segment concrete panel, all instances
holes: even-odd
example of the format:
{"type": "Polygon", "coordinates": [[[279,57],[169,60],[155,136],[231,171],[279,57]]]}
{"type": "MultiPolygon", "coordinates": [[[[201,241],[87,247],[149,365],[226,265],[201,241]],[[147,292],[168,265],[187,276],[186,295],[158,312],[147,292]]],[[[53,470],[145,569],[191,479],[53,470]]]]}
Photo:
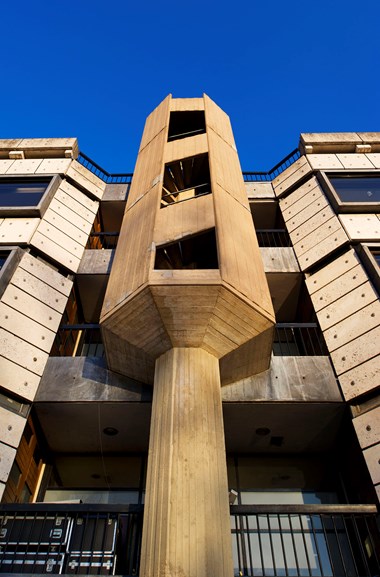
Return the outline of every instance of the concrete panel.
{"type": "Polygon", "coordinates": [[[330,352],[348,343],[373,328],[374,328],[380,324],[380,303],[377,301],[370,304],[341,321],[334,326],[324,332],[325,340],[330,352]]]}
{"type": "Polygon", "coordinates": [[[55,194],[54,199],[57,200],[86,220],[93,225],[94,219],[94,212],[82,204],[77,200],[75,200],[69,195],[60,187],[55,194]]]}
{"type": "Polygon", "coordinates": [[[380,240],[380,221],[376,214],[340,214],[339,218],[349,237],[353,240],[372,241],[376,241],[380,240]]]}
{"type": "Polygon", "coordinates": [[[362,310],[365,306],[378,300],[377,294],[374,290],[370,282],[366,282],[321,310],[318,315],[318,320],[322,330],[325,331],[351,315],[355,311],[362,310]]]}
{"type": "Polygon", "coordinates": [[[17,174],[21,175],[26,174],[34,174],[37,169],[41,163],[43,159],[19,159],[14,161],[5,174],[17,174]]]}
{"type": "Polygon", "coordinates": [[[86,275],[91,274],[99,274],[103,275],[105,274],[109,274],[111,269],[114,253],[115,251],[112,249],[105,249],[101,250],[85,250],[78,270],[78,274],[86,275]]]}
{"type": "Polygon", "coordinates": [[[4,493],[5,489],[5,484],[1,482],[0,483],[0,498],[1,500],[4,493]]]}
{"type": "Polygon", "coordinates": [[[310,166],[305,156],[302,156],[287,168],[280,174],[274,178],[272,182],[274,189],[275,189],[285,181],[300,170],[310,166]]]}
{"type": "Polygon", "coordinates": [[[275,198],[273,187],[271,182],[245,182],[245,188],[249,199],[266,198],[275,198]]]}
{"type": "Polygon", "coordinates": [[[312,266],[338,248],[344,245],[348,241],[347,236],[342,227],[340,229],[328,236],[315,247],[312,248],[301,255],[298,258],[300,266],[302,270],[308,270],[312,266]]]}
{"type": "Polygon", "coordinates": [[[374,446],[364,450],[363,453],[371,478],[374,484],[380,484],[380,443],[374,446]]]}
{"type": "Polygon", "coordinates": [[[15,335],[21,338],[44,351],[49,353],[55,338],[55,332],[51,331],[40,324],[0,301],[0,326],[15,335]]]}
{"type": "Polygon", "coordinates": [[[377,389],[380,385],[380,363],[379,356],[375,356],[375,357],[341,375],[339,379],[345,400],[350,400],[368,392],[377,389]]]}
{"type": "Polygon", "coordinates": [[[287,196],[279,200],[280,207],[283,211],[291,207],[295,203],[305,197],[308,193],[316,188],[321,189],[317,179],[314,175],[304,183],[290,194],[287,196]]]}
{"type": "MultiPolygon", "coordinates": [[[[314,186],[294,202],[290,202],[293,200],[292,196],[297,194],[300,191],[298,190],[291,194],[288,198],[290,203],[292,204],[288,205],[285,198],[284,202],[280,202],[280,206],[282,213],[285,222],[293,221],[294,217],[306,209],[310,205],[313,203],[313,207],[315,207],[315,212],[319,212],[317,211],[324,206],[323,201],[326,198],[318,184],[317,186],[314,186]],[[322,201],[320,207],[314,203],[318,200],[322,201]]],[[[309,183],[309,182],[304,185],[306,187],[309,183]]]]}
{"type": "Polygon", "coordinates": [[[339,375],[361,364],[370,359],[379,355],[380,327],[376,327],[368,332],[336,350],[331,353],[331,357],[337,374],[339,375]]]}
{"type": "Polygon", "coordinates": [[[67,296],[49,286],[43,281],[19,267],[15,272],[12,278],[12,284],[29,293],[42,302],[46,304],[58,312],[62,314],[65,308],[67,300],[67,296]]]}
{"type": "Polygon", "coordinates": [[[292,222],[298,221],[300,225],[291,229],[287,228],[293,242],[294,243],[298,242],[316,231],[321,227],[329,220],[333,218],[337,219],[334,212],[332,210],[328,205],[321,207],[322,199],[320,199],[298,214],[292,222]],[[304,221],[305,215],[306,212],[308,216],[304,221]],[[309,209],[313,206],[314,211],[309,209]],[[302,218],[303,222],[300,222],[302,218]]]}
{"type": "Polygon", "coordinates": [[[25,418],[10,411],[9,411],[2,407],[0,407],[0,438],[2,442],[12,447],[17,448],[19,444],[26,422],[25,418]]]}
{"type": "Polygon", "coordinates": [[[22,139],[17,146],[17,149],[31,150],[56,149],[64,151],[64,150],[69,149],[77,150],[77,138],[28,138],[26,139],[22,139]]]}
{"type": "Polygon", "coordinates": [[[42,375],[48,356],[49,355],[41,350],[1,328],[0,329],[0,348],[2,356],[13,362],[17,363],[21,366],[40,376],[42,375]]]}
{"type": "Polygon", "coordinates": [[[265,273],[289,272],[293,273],[295,272],[299,272],[299,266],[292,247],[260,247],[260,251],[263,262],[265,273]]]}
{"type": "MultiPolygon", "coordinates": [[[[329,305],[359,286],[369,281],[368,278],[360,264],[359,264],[354,267],[333,280],[311,295],[312,301],[316,312],[329,305]]],[[[308,281],[313,278],[311,276],[308,281]]]]}
{"type": "Polygon", "coordinates": [[[300,227],[307,222],[312,218],[318,218],[319,213],[324,213],[329,212],[332,210],[326,198],[321,195],[315,200],[305,208],[291,218],[287,222],[287,228],[289,233],[300,227]]]}
{"type": "Polygon", "coordinates": [[[317,246],[333,233],[341,230],[341,225],[337,217],[326,212],[322,211],[325,217],[320,216],[320,222],[319,226],[316,226],[314,221],[315,230],[311,231],[310,221],[294,231],[290,234],[293,244],[294,250],[298,258],[303,254],[317,246]],[[296,238],[298,230],[303,237],[299,240],[296,238]]]}
{"type": "Polygon", "coordinates": [[[63,233],[76,242],[82,246],[85,246],[88,238],[87,234],[49,208],[44,215],[43,220],[49,224],[57,228],[63,233]]]}
{"type": "MultiPolygon", "coordinates": [[[[72,164],[66,173],[67,177],[69,177],[76,183],[87,191],[96,198],[100,200],[102,198],[105,186],[105,183],[102,183],[102,187],[96,185],[82,174],[76,170],[72,164]]],[[[93,176],[91,172],[90,174],[93,176]]]]}
{"type": "Polygon", "coordinates": [[[78,202],[95,215],[97,213],[99,206],[99,202],[91,199],[85,194],[76,187],[71,184],[66,180],[63,180],[60,186],[61,190],[68,194],[72,199],[78,202]]]}
{"type": "Polygon", "coordinates": [[[10,244],[28,244],[40,221],[40,218],[5,218],[0,225],[0,244],[5,245],[10,244]]]}
{"type": "Polygon", "coordinates": [[[37,299],[15,286],[10,284],[5,291],[1,299],[2,302],[10,306],[49,329],[55,332],[59,325],[61,318],[61,314],[37,299]]]}
{"type": "Polygon", "coordinates": [[[80,262],[80,257],[78,258],[63,248],[61,245],[57,244],[49,238],[43,235],[38,231],[34,235],[31,242],[32,246],[37,248],[50,257],[55,261],[61,265],[65,267],[72,272],[76,272],[79,266],[80,262]]]}
{"type": "Polygon", "coordinates": [[[376,407],[376,408],[361,415],[353,419],[353,422],[355,429],[361,448],[364,449],[379,442],[380,436],[380,407],[376,407]]]}
{"type": "Polygon", "coordinates": [[[74,209],[67,207],[64,203],[57,200],[58,199],[53,198],[49,206],[49,211],[51,210],[62,217],[69,222],[70,222],[79,229],[83,231],[84,233],[89,234],[92,228],[93,220],[89,221],[90,220],[85,219],[76,213],[74,209]]]}
{"type": "Polygon", "coordinates": [[[123,202],[127,200],[128,193],[130,188],[130,184],[124,183],[126,184],[106,184],[105,191],[102,198],[102,201],[117,201],[123,202]]]}
{"type": "Polygon", "coordinates": [[[316,291],[329,284],[346,272],[350,270],[361,263],[354,250],[351,249],[342,255],[306,279],[306,284],[310,295],[316,292],[316,291]]]}
{"type": "Polygon", "coordinates": [[[338,158],[336,154],[308,154],[307,158],[310,164],[313,169],[319,169],[323,170],[330,169],[340,169],[344,168],[342,164],[338,158]]]}
{"type": "Polygon", "coordinates": [[[377,169],[380,169],[380,153],[367,153],[366,156],[374,167],[377,169]]]}
{"type": "Polygon", "coordinates": [[[65,174],[69,167],[72,161],[71,159],[61,158],[53,158],[49,159],[44,159],[41,163],[36,170],[36,174],[65,174]]]}
{"type": "MultiPolygon", "coordinates": [[[[299,160],[305,159],[303,160],[305,161],[300,164],[298,169],[290,175],[277,186],[273,180],[273,184],[276,196],[278,197],[285,193],[289,188],[295,184],[300,180],[304,178],[309,174],[311,174],[312,170],[310,166],[305,157],[303,157],[299,160]]],[[[288,170],[293,167],[290,167],[288,170]]],[[[285,174],[286,170],[283,174],[285,174]]]]}
{"type": "Polygon", "coordinates": [[[6,174],[6,173],[10,168],[11,166],[15,161],[11,159],[0,159],[0,174],[6,174]]]}
{"type": "Polygon", "coordinates": [[[40,377],[17,364],[3,357],[0,357],[0,383],[3,388],[24,398],[29,401],[33,400],[40,381],[40,377]]]}
{"type": "Polygon", "coordinates": [[[16,453],[16,449],[13,448],[0,442],[0,481],[5,482],[7,481],[9,474],[13,464],[16,453]]]}
{"type": "MultiPolygon", "coordinates": [[[[50,266],[38,259],[33,257],[29,254],[25,253],[20,264],[21,268],[35,276],[40,280],[64,295],[68,296],[70,293],[73,285],[73,281],[65,277],[50,266]]],[[[33,292],[33,296],[35,296],[33,292]]]]}
{"type": "Polygon", "coordinates": [[[62,247],[64,247],[66,251],[70,253],[77,258],[81,259],[84,248],[85,241],[82,245],[71,238],[62,230],[54,226],[47,222],[43,219],[40,224],[37,230],[38,232],[51,240],[55,243],[62,247]]]}
{"type": "Polygon", "coordinates": [[[342,164],[344,168],[351,169],[374,169],[375,167],[370,160],[365,154],[337,154],[338,159],[342,164]]]}
{"type": "Polygon", "coordinates": [[[319,402],[341,402],[342,398],[328,357],[288,357],[272,356],[271,365],[269,370],[222,387],[222,401],[227,402],[254,402],[261,401],[296,402],[300,401],[319,402]]]}

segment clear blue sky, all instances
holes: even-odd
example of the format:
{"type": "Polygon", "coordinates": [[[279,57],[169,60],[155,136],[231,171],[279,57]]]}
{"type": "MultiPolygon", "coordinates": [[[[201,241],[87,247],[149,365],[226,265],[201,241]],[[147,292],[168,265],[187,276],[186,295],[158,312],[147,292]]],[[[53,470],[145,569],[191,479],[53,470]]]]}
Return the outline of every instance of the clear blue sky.
{"type": "Polygon", "coordinates": [[[175,97],[200,97],[204,91],[230,115],[243,170],[268,170],[298,145],[299,132],[380,131],[380,0],[372,0],[264,1],[182,1],[76,0],[20,0],[2,3],[0,24],[1,66],[1,107],[0,138],[31,137],[77,136],[80,149],[110,172],[127,172],[133,170],[146,115],[170,92],[175,97]]]}

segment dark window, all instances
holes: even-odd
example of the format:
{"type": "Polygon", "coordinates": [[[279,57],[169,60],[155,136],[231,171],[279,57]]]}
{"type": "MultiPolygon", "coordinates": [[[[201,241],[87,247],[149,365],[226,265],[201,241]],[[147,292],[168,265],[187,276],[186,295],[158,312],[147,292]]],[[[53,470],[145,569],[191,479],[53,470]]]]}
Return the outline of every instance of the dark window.
{"type": "Polygon", "coordinates": [[[164,171],[164,179],[162,192],[161,209],[173,203],[188,200],[197,196],[211,193],[210,172],[208,158],[208,154],[203,154],[192,157],[188,157],[178,161],[166,164],[164,171]]]}
{"type": "Polygon", "coordinates": [[[156,251],[155,269],[218,269],[218,262],[215,233],[214,229],[207,231],[207,232],[185,238],[177,242],[168,244],[162,247],[158,247],[156,251]]]}
{"type": "Polygon", "coordinates": [[[10,253],[10,251],[0,251],[0,270],[1,270],[5,263],[10,253]]]}
{"type": "Polygon", "coordinates": [[[380,176],[376,175],[372,176],[368,175],[364,176],[348,175],[343,174],[338,176],[330,176],[330,181],[341,201],[345,203],[347,202],[374,203],[380,202],[380,176]]]}
{"type": "Polygon", "coordinates": [[[50,181],[21,181],[12,179],[10,180],[0,180],[0,206],[5,207],[33,207],[38,205],[48,186],[50,181]]]}
{"type": "Polygon", "coordinates": [[[178,112],[171,112],[169,126],[168,141],[176,140],[203,133],[206,131],[205,122],[205,116],[204,111],[182,111],[178,112]]]}

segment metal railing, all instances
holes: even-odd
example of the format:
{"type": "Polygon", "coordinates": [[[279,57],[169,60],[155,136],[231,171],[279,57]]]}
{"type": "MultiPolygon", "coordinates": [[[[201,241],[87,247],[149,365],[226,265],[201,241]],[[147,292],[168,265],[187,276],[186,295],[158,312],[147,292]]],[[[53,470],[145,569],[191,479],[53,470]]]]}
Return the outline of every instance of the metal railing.
{"type": "Polygon", "coordinates": [[[299,149],[297,148],[290,153],[270,170],[267,172],[243,172],[243,177],[245,182],[266,181],[271,181],[299,159],[301,155],[299,149]]]}
{"type": "Polygon", "coordinates": [[[279,248],[291,247],[292,245],[290,237],[288,233],[285,229],[256,229],[256,233],[258,241],[259,247],[281,247],[279,248]]]}
{"type": "Polygon", "coordinates": [[[276,356],[325,356],[329,354],[324,340],[322,332],[316,323],[278,323],[275,327],[275,331],[273,347],[273,354],[276,356]]]}
{"type": "MultiPolygon", "coordinates": [[[[101,167],[85,154],[80,152],[77,158],[77,161],[107,184],[130,184],[134,173],[109,173],[101,167]]],[[[243,171],[243,177],[245,182],[270,181],[280,174],[300,158],[300,152],[298,148],[290,153],[270,170],[267,172],[258,171],[252,172],[243,171]]]]}
{"type": "Polygon", "coordinates": [[[85,153],[80,152],[76,160],[91,172],[97,176],[104,182],[108,184],[130,184],[132,180],[133,173],[115,173],[113,174],[109,173],[92,160],[91,158],[84,154],[85,153]]]}
{"type": "MultiPolygon", "coordinates": [[[[231,507],[231,527],[235,576],[288,577],[374,577],[380,574],[380,534],[376,505],[238,505],[231,507]]],[[[0,504],[0,573],[14,573],[120,574],[128,577],[139,575],[143,513],[143,505],[115,505],[38,503],[34,504],[0,504]]]]}
{"type": "Polygon", "coordinates": [[[105,353],[99,324],[75,324],[73,325],[61,325],[58,330],[49,356],[71,356],[104,357],[105,353]]]}
{"type": "Polygon", "coordinates": [[[112,249],[116,248],[119,237],[119,232],[91,232],[89,237],[85,248],[94,250],[98,249],[112,249]]]}
{"type": "Polygon", "coordinates": [[[138,576],[139,569],[142,527],[143,506],[137,505],[78,505],[41,503],[30,505],[0,505],[0,573],[58,573],[95,575],[102,574],[121,574],[125,576],[138,576]]]}
{"type": "MultiPolygon", "coordinates": [[[[319,327],[316,323],[279,323],[275,325],[275,330],[273,346],[273,354],[276,356],[328,356],[328,351],[324,341],[323,335],[319,327]]],[[[50,355],[51,356],[73,356],[104,357],[105,353],[99,324],[74,324],[72,325],[61,325],[58,330],[50,355]]]]}
{"type": "Polygon", "coordinates": [[[277,576],[306,577],[363,577],[378,576],[380,569],[379,549],[380,545],[380,534],[375,506],[366,505],[239,505],[231,507],[231,513],[235,577],[243,575],[269,577],[277,576]]]}

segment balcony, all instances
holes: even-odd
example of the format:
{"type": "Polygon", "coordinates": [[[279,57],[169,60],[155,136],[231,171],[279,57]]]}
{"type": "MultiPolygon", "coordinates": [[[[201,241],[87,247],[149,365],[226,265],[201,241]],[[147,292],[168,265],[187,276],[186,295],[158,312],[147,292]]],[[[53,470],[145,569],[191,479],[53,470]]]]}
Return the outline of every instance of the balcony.
{"type": "Polygon", "coordinates": [[[375,505],[241,505],[231,507],[234,562],[234,576],[257,576],[270,577],[274,576],[311,577],[361,577],[378,575],[380,567],[379,549],[380,543],[380,535],[375,505]]]}
{"type": "MultiPolygon", "coordinates": [[[[328,352],[321,331],[316,323],[278,323],[275,327],[275,333],[273,345],[273,354],[276,356],[327,356],[328,352]]],[[[63,325],[59,328],[50,356],[68,356],[105,357],[100,328],[99,324],[76,324],[74,325],[63,325]]]]}
{"type": "MultiPolygon", "coordinates": [[[[239,505],[231,507],[231,526],[234,561],[234,576],[291,577],[373,577],[379,574],[380,566],[379,554],[380,536],[375,505],[239,505]]],[[[103,574],[121,574],[127,577],[138,575],[141,543],[143,509],[142,505],[38,504],[0,505],[0,573],[57,573],[94,575],[103,574]]]]}
{"type": "Polygon", "coordinates": [[[116,248],[119,236],[119,232],[99,232],[91,231],[85,248],[88,250],[93,250],[114,249],[116,248]]]}
{"type": "Polygon", "coordinates": [[[256,229],[256,233],[258,241],[259,247],[268,248],[268,247],[277,248],[287,248],[292,246],[291,240],[288,232],[284,229],[256,229]]]}

